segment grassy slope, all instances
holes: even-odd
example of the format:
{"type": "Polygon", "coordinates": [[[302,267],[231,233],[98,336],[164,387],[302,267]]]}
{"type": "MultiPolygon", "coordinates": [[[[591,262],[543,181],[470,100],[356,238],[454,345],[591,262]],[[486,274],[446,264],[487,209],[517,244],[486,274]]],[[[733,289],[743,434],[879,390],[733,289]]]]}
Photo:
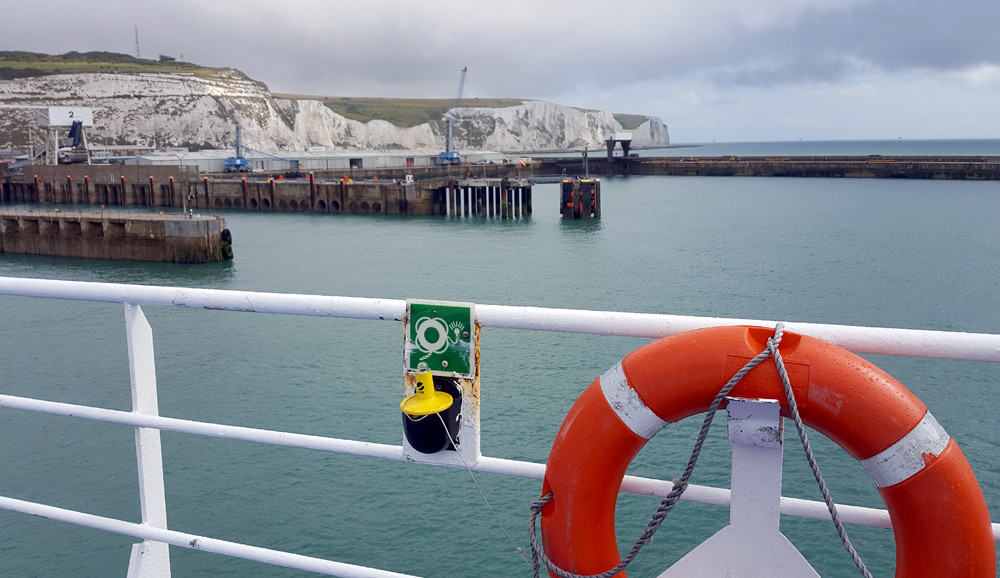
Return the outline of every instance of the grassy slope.
{"type": "MultiPolygon", "coordinates": [[[[366,122],[376,119],[385,120],[399,127],[412,127],[423,123],[440,121],[447,110],[454,106],[454,101],[449,99],[381,98],[359,97],[341,97],[282,94],[275,94],[279,98],[320,100],[333,111],[346,118],[362,122],[366,122]]],[[[463,107],[501,108],[515,106],[523,103],[524,99],[498,98],[476,98],[463,101],[463,107]]],[[[635,129],[648,120],[647,115],[617,114],[613,116],[627,130],[635,129]]]]}
{"type": "MultiPolygon", "coordinates": [[[[375,119],[385,120],[399,127],[413,127],[427,122],[440,121],[445,112],[454,106],[454,100],[448,99],[370,98],[366,97],[310,97],[320,100],[333,111],[349,119],[365,122],[375,119]]],[[[463,106],[474,107],[499,108],[519,105],[524,101],[520,99],[470,99],[463,101],[463,106]]]]}
{"type": "Polygon", "coordinates": [[[0,51],[0,80],[58,74],[109,72],[114,73],[186,73],[206,77],[213,77],[219,74],[219,69],[208,68],[185,62],[163,62],[145,59],[138,59],[129,55],[107,52],[71,52],[60,55],[53,55],[15,51],[0,51]]]}

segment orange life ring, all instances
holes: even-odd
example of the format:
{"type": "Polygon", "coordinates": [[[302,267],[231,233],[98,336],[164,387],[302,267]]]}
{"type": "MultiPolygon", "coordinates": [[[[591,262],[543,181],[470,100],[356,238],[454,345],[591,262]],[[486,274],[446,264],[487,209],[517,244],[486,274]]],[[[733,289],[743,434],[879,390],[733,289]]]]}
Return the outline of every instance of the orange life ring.
{"type": "MultiPolygon", "coordinates": [[[[848,351],[818,339],[785,332],[780,349],[803,421],[841,446],[867,468],[888,508],[896,544],[896,576],[929,576],[996,577],[996,556],[989,514],[982,492],[961,450],[916,396],[879,368],[848,351]]],[[[554,441],[547,465],[542,494],[553,492],[553,498],[541,509],[541,526],[545,555],[558,567],[578,574],[596,574],[619,564],[614,521],[616,498],[627,467],[641,448],[664,424],[706,411],[717,392],[745,363],[765,349],[774,329],[742,326],[695,330],[664,338],[635,350],[591,384],[568,412],[554,441]]],[[[781,399],[782,413],[787,416],[787,403],[774,363],[767,360],[751,370],[731,392],[734,397],[781,399]]]]}

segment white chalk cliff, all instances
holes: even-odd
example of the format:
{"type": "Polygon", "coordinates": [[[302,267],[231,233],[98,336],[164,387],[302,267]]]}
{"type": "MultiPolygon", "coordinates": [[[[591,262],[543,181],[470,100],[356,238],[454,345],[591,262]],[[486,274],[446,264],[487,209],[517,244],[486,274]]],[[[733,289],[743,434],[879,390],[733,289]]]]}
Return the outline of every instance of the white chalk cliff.
{"type": "MultiPolygon", "coordinates": [[[[36,111],[12,106],[77,106],[94,108],[94,127],[87,130],[91,144],[138,144],[159,147],[224,148],[233,145],[236,124],[242,125],[244,142],[254,148],[271,151],[320,146],[362,150],[402,149],[436,151],[444,147],[444,122],[430,122],[407,128],[381,120],[359,122],[339,115],[315,98],[275,98],[264,84],[250,79],[235,69],[211,75],[172,73],[104,73],[47,75],[0,81],[0,148],[24,146],[33,132],[37,147],[43,132],[31,128],[36,111]]],[[[524,101],[519,105],[502,108],[464,107],[456,110],[456,145],[459,150],[524,151],[603,148],[605,138],[624,129],[612,113],[574,108],[542,101],[524,101]]],[[[666,146],[669,142],[667,126],[659,118],[649,117],[639,126],[626,131],[633,134],[633,147],[666,146]]]]}

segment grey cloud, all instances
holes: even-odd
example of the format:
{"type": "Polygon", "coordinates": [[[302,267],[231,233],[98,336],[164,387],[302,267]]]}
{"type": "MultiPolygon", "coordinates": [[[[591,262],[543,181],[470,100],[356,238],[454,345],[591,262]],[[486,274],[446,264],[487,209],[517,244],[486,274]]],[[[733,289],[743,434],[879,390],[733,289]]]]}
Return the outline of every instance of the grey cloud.
{"type": "MultiPolygon", "coordinates": [[[[201,65],[237,67],[276,91],[320,95],[454,98],[460,67],[468,65],[467,96],[537,98],[581,106],[660,115],[669,120],[679,106],[688,115],[703,114],[704,103],[721,95],[739,99],[766,91],[765,101],[778,114],[789,107],[781,98],[795,98],[812,88],[850,84],[860,79],[878,84],[929,78],[922,86],[940,86],[949,73],[986,63],[1000,64],[1000,36],[994,29],[1000,18],[1000,2],[990,0],[844,0],[840,3],[818,0],[682,0],[609,3],[604,0],[579,0],[571,5],[543,0],[513,0],[500,4],[470,1],[438,3],[373,0],[365,4],[311,0],[279,3],[256,0],[175,0],[171,2],[114,0],[90,5],[54,0],[43,3],[16,2],[4,10],[5,22],[37,22],[59,13],[43,27],[10,26],[0,38],[0,49],[57,52],[92,49],[134,53],[133,25],[139,26],[144,56],[180,55],[201,65]]],[[[719,126],[720,120],[707,119],[701,125],[719,126]]]]}
{"type": "Polygon", "coordinates": [[[893,0],[862,5],[853,10],[839,12],[807,13],[795,27],[762,31],[753,37],[740,39],[739,46],[734,46],[734,60],[706,70],[705,77],[715,84],[763,87],[818,82],[833,83],[867,71],[889,74],[926,70],[939,71],[955,71],[985,63],[1000,64],[1000,37],[995,28],[1000,19],[1000,2],[962,2],[944,1],[906,2],[893,0]]]}

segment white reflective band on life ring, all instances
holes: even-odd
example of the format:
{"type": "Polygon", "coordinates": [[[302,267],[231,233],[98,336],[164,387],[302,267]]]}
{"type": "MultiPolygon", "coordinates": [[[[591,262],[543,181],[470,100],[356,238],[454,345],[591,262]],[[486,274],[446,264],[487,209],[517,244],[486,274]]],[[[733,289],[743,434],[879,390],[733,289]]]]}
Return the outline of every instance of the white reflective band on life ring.
{"type": "Polygon", "coordinates": [[[607,370],[600,378],[601,389],[608,404],[625,425],[637,435],[645,439],[650,439],[668,423],[661,419],[643,403],[637,392],[629,385],[620,360],[616,365],[607,370]]]}
{"type": "Polygon", "coordinates": [[[879,487],[888,487],[899,483],[913,476],[925,467],[924,455],[930,454],[936,457],[944,450],[951,437],[928,411],[920,422],[908,433],[885,450],[861,462],[879,487]]]}

